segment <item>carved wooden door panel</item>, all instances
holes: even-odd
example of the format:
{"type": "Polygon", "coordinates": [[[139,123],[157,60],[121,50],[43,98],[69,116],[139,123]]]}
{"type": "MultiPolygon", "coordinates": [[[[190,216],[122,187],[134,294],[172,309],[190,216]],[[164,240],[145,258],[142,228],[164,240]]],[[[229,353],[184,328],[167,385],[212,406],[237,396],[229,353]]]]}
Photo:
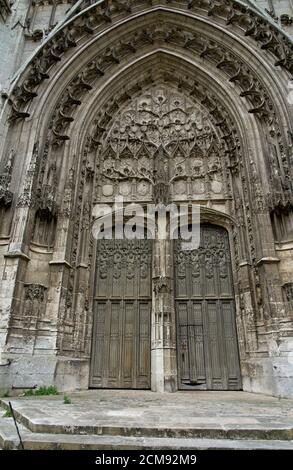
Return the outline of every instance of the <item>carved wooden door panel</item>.
{"type": "Polygon", "coordinates": [[[97,269],[95,293],[95,302],[90,383],[90,387],[115,388],[129,388],[144,389],[150,387],[150,334],[151,312],[151,240],[102,240],[98,242],[97,259],[97,269]]]}
{"type": "Polygon", "coordinates": [[[201,226],[201,241],[200,246],[197,250],[185,251],[180,240],[175,242],[175,280],[177,331],[177,349],[179,381],[179,389],[194,388],[216,390],[236,390],[241,389],[241,379],[236,328],[229,243],[227,231],[220,227],[206,224],[201,226]]]}

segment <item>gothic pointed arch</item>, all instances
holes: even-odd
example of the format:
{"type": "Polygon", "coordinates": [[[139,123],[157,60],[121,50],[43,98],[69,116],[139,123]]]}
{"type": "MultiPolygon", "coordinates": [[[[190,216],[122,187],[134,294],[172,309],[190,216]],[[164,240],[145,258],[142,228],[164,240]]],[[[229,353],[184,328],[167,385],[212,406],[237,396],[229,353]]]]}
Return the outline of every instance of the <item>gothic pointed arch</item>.
{"type": "MultiPolygon", "coordinates": [[[[231,276],[236,302],[236,314],[244,388],[248,390],[279,390],[276,376],[271,376],[272,385],[267,385],[267,370],[275,364],[272,354],[272,342],[284,340],[292,325],[292,276],[286,257],[292,258],[292,108],[288,100],[288,84],[293,72],[293,47],[291,38],[251,1],[241,2],[235,1],[175,0],[159,2],[146,0],[120,1],[109,0],[92,3],[81,2],[69,11],[66,20],[53,29],[15,77],[7,93],[2,115],[1,172],[1,206],[4,259],[11,263],[11,272],[3,275],[4,282],[15,279],[7,288],[7,322],[0,346],[6,354],[29,354],[40,357],[43,349],[56,358],[54,365],[63,364],[70,369],[70,359],[75,359],[87,378],[92,334],[94,283],[97,262],[95,242],[91,236],[93,208],[97,204],[112,203],[116,195],[123,196],[127,202],[186,202],[200,205],[208,222],[226,226],[231,250],[231,276]],[[37,305],[29,320],[32,290],[37,305]],[[255,369],[261,370],[255,379],[255,369]]],[[[154,279],[155,291],[168,290],[163,280],[154,279]]]]}

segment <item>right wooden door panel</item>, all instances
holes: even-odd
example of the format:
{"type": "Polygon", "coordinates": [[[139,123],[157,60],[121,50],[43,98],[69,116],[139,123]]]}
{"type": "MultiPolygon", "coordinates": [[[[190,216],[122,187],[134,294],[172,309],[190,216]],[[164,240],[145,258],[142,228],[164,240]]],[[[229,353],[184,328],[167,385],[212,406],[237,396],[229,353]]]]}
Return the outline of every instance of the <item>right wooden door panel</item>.
{"type": "Polygon", "coordinates": [[[177,349],[179,380],[179,388],[184,389],[236,390],[241,388],[241,380],[236,329],[229,244],[228,235],[225,229],[211,225],[202,225],[201,230],[201,244],[197,250],[187,251],[183,249],[182,242],[178,240],[175,247],[175,283],[177,330],[177,349]]]}

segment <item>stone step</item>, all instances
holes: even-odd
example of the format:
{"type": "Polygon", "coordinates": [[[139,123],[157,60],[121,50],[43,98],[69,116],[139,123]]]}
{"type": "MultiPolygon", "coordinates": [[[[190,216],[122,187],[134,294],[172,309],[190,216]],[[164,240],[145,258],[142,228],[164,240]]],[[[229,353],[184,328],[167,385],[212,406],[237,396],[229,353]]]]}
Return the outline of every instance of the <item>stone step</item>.
{"type": "MultiPolygon", "coordinates": [[[[39,433],[34,433],[25,428],[22,424],[18,424],[25,450],[293,450],[293,441],[285,440],[255,440],[227,439],[184,438],[173,438],[163,437],[159,438],[145,437],[114,436],[106,435],[99,436],[95,435],[65,434],[39,433]]],[[[0,418],[0,449],[19,449],[19,441],[13,420],[12,418],[0,418]]]]}
{"type": "MultiPolygon", "coordinates": [[[[293,420],[278,422],[254,422],[253,418],[239,417],[233,419],[223,416],[188,417],[184,422],[171,420],[161,422],[159,417],[151,422],[146,420],[139,419],[135,414],[137,410],[127,410],[127,417],[124,410],[101,412],[100,416],[86,415],[82,413],[75,415],[75,405],[64,405],[55,401],[50,401],[50,406],[45,406],[49,401],[38,401],[12,400],[13,407],[16,418],[26,429],[33,433],[59,435],[82,435],[145,438],[188,439],[263,440],[293,440],[293,420]],[[51,409],[54,404],[54,411],[51,409]]],[[[2,399],[2,406],[8,408],[8,400],[2,399]]]]}
{"type": "Polygon", "coordinates": [[[70,426],[59,424],[38,423],[30,421],[24,416],[16,412],[17,420],[26,426],[31,432],[36,433],[54,434],[95,435],[101,436],[105,435],[112,436],[160,438],[180,438],[213,439],[262,439],[293,440],[293,432],[292,428],[282,428],[278,427],[270,429],[265,428],[235,427],[231,428],[204,426],[203,423],[200,427],[184,428],[172,427],[157,427],[135,426],[128,425],[127,427],[102,424],[89,426],[77,424],[70,426]]]}

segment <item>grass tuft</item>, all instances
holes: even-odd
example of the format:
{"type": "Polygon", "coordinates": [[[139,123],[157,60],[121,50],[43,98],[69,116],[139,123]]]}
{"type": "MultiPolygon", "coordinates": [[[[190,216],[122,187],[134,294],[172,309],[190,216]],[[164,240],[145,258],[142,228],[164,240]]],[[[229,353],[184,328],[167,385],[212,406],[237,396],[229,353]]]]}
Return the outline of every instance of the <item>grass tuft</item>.
{"type": "Polygon", "coordinates": [[[24,392],[24,396],[41,396],[54,395],[58,395],[58,392],[56,387],[55,386],[51,386],[47,387],[43,386],[36,389],[30,389],[24,392]]]}
{"type": "Polygon", "coordinates": [[[71,404],[71,398],[69,396],[65,395],[64,396],[63,398],[64,404],[71,404]]]}
{"type": "Polygon", "coordinates": [[[8,409],[4,412],[6,413],[2,416],[5,418],[11,418],[12,417],[12,413],[10,409],[8,409]]]}

